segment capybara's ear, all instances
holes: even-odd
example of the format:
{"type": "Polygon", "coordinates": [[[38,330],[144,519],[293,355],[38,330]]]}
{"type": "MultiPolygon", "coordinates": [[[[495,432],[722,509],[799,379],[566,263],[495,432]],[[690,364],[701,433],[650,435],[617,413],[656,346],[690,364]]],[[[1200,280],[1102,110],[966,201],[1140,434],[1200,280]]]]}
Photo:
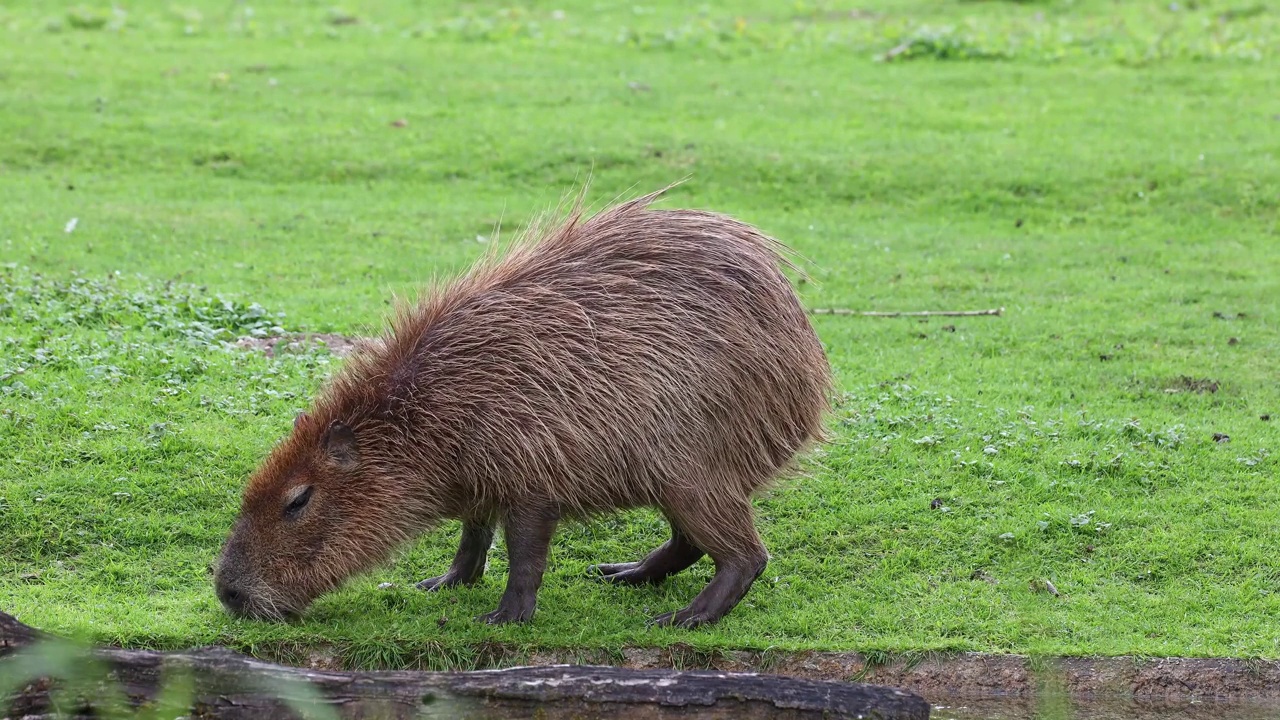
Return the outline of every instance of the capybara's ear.
{"type": "Polygon", "coordinates": [[[308,417],[306,412],[300,412],[295,416],[294,424],[294,428],[296,431],[299,427],[308,417]]]}
{"type": "Polygon", "coordinates": [[[331,423],[326,431],[322,442],[327,452],[336,463],[345,469],[353,469],[358,465],[359,455],[354,432],[350,427],[340,421],[336,420],[331,423]]]}

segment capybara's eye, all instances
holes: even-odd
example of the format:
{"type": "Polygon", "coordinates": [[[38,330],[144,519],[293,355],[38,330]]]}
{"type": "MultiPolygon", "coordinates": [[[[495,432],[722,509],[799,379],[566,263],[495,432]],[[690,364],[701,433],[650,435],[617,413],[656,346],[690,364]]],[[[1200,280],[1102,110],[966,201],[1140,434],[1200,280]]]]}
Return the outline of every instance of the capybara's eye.
{"type": "Polygon", "coordinates": [[[295,519],[307,505],[313,493],[313,487],[310,485],[304,485],[293,489],[288,495],[290,499],[287,504],[284,510],[284,515],[286,519],[295,519]]]}

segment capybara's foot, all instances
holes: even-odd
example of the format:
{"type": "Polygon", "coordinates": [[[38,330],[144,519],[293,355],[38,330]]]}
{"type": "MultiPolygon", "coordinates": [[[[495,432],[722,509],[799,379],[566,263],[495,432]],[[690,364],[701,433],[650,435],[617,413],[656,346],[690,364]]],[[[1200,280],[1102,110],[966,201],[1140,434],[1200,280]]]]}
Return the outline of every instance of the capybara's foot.
{"type": "Polygon", "coordinates": [[[492,625],[502,625],[512,623],[522,623],[530,621],[534,615],[535,607],[534,603],[528,603],[527,607],[521,607],[511,608],[501,605],[494,611],[477,617],[476,621],[492,625]]]}
{"type": "Polygon", "coordinates": [[[656,583],[665,578],[665,574],[661,575],[656,575],[641,562],[632,562],[630,563],[604,564],[592,566],[587,570],[598,580],[617,584],[638,585],[656,583]]]}
{"type": "Polygon", "coordinates": [[[672,531],[672,539],[652,552],[639,562],[594,565],[590,569],[599,580],[618,584],[633,585],[654,584],[661,583],[667,578],[688,568],[700,559],[704,554],[702,550],[693,544],[673,524],[672,531]]]}
{"type": "Polygon", "coordinates": [[[677,611],[665,613],[651,619],[648,624],[652,626],[663,627],[675,627],[685,629],[693,629],[701,626],[713,624],[718,621],[720,617],[712,617],[709,613],[695,611],[687,607],[677,611]]]}
{"type": "Polygon", "coordinates": [[[475,584],[476,579],[467,579],[451,572],[440,576],[426,579],[416,584],[416,587],[421,590],[430,592],[455,587],[475,584]]]}

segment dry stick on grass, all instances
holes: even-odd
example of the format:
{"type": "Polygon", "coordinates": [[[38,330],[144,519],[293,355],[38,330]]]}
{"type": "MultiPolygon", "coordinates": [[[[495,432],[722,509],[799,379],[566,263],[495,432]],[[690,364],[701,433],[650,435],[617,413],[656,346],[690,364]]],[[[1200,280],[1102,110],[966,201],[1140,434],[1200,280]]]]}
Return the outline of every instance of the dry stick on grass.
{"type": "Polygon", "coordinates": [[[942,316],[1001,316],[1004,311],[1004,307],[995,309],[959,311],[923,311],[907,312],[877,311],[858,311],[842,308],[811,308],[808,312],[814,315],[843,315],[873,317],[919,317],[942,316]]]}

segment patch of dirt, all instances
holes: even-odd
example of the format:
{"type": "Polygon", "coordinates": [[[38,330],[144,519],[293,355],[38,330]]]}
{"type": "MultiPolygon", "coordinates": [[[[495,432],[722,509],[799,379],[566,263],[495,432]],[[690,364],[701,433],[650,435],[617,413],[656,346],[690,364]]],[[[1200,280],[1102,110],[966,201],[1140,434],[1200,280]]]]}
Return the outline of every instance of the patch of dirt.
{"type": "Polygon", "coordinates": [[[342,662],[339,656],[335,653],[331,647],[322,647],[313,648],[307,653],[305,667],[315,670],[330,671],[338,671],[342,670],[342,662]]]}
{"type": "MultiPolygon", "coordinates": [[[[1045,661],[1043,670],[1036,671],[1029,657],[1009,655],[963,654],[901,659],[880,665],[871,665],[857,653],[812,653],[793,656],[777,664],[771,672],[838,679],[860,676],[863,681],[911,689],[925,696],[945,697],[1035,694],[1038,675],[1060,675],[1065,689],[1070,695],[1094,695],[1117,694],[1136,697],[1201,697],[1280,698],[1280,663],[1186,658],[1144,660],[1136,658],[1069,658],[1045,661]]],[[[746,670],[754,665],[748,652],[736,662],[746,670]]]]}
{"type": "Polygon", "coordinates": [[[1171,394],[1186,392],[1193,392],[1198,394],[1211,393],[1216,393],[1220,386],[1218,381],[1206,378],[1194,378],[1187,376],[1181,376],[1174,379],[1167,384],[1165,388],[1165,392],[1171,394]]]}
{"type": "Polygon", "coordinates": [[[336,334],[309,333],[261,338],[246,337],[238,339],[235,344],[239,347],[263,352],[269,357],[274,357],[277,352],[284,353],[302,352],[317,344],[322,344],[335,356],[346,357],[357,351],[370,347],[378,341],[367,338],[353,338],[336,334]]]}
{"type": "MultiPolygon", "coordinates": [[[[1280,661],[1184,658],[1150,659],[1127,657],[1034,659],[1018,655],[962,654],[928,654],[874,662],[859,653],[742,651],[692,653],[678,646],[664,649],[626,649],[613,662],[636,668],[683,667],[738,672],[759,672],[828,680],[854,681],[900,688],[920,694],[936,706],[933,717],[980,720],[1059,717],[1041,714],[1057,694],[1057,702],[1071,709],[1063,717],[1115,720],[1122,718],[1159,718],[1163,720],[1241,720],[1280,717],[1280,661]]],[[[538,661],[549,661],[555,653],[540,653],[538,661]]]]}

